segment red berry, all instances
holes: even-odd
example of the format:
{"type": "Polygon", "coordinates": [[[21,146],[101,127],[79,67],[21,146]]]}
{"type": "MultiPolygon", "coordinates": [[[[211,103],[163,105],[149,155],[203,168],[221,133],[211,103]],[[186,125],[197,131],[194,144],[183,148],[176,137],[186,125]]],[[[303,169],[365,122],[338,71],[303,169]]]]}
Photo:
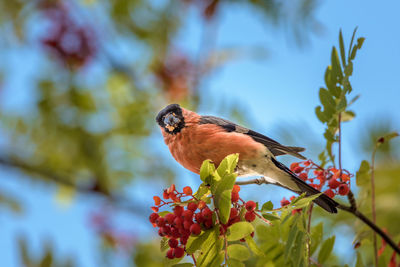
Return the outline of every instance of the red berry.
{"type": "Polygon", "coordinates": [[[290,201],[285,198],[283,198],[280,202],[282,207],[286,206],[290,204],[290,201]]]}
{"type": "Polygon", "coordinates": [[[201,200],[200,202],[199,200],[198,208],[201,210],[207,206],[207,204],[205,202],[201,200]]]}
{"type": "Polygon", "coordinates": [[[171,236],[174,238],[179,238],[180,236],[180,234],[178,228],[174,227],[172,227],[171,230],[171,236]]]}
{"type": "Polygon", "coordinates": [[[299,166],[299,163],[297,162],[293,162],[290,166],[290,170],[293,171],[295,171],[293,170],[299,166]]]}
{"type": "Polygon", "coordinates": [[[212,219],[209,219],[204,222],[204,227],[207,229],[211,228],[213,226],[212,223],[213,225],[212,219]]]}
{"type": "Polygon", "coordinates": [[[165,235],[162,230],[162,228],[159,228],[158,232],[159,236],[164,237],[162,236],[166,236],[165,235]]]}
{"type": "Polygon", "coordinates": [[[178,245],[178,240],[174,238],[170,238],[172,239],[169,239],[168,243],[171,249],[172,248],[176,248],[178,245]]]}
{"type": "Polygon", "coordinates": [[[160,217],[156,219],[156,223],[158,227],[161,227],[165,225],[165,219],[161,217],[160,217]]]}
{"type": "Polygon", "coordinates": [[[211,219],[212,217],[213,212],[208,208],[204,208],[201,213],[203,218],[206,219],[211,219]]]}
{"type": "Polygon", "coordinates": [[[335,194],[332,189],[328,189],[325,191],[324,192],[328,197],[332,198],[336,195],[335,194]]]}
{"type": "Polygon", "coordinates": [[[174,220],[176,217],[174,214],[170,213],[169,213],[165,215],[164,219],[170,224],[171,224],[175,221],[174,220]]]}
{"type": "Polygon", "coordinates": [[[195,235],[199,235],[201,233],[201,229],[200,225],[196,223],[197,224],[193,224],[190,226],[190,230],[191,234],[195,235]]]}
{"type": "Polygon", "coordinates": [[[174,210],[174,214],[177,216],[181,216],[181,215],[184,210],[185,209],[181,206],[174,206],[176,207],[172,210],[174,210]]]}
{"type": "Polygon", "coordinates": [[[149,220],[151,223],[155,223],[158,218],[159,218],[159,214],[155,213],[153,213],[149,216],[149,220]]]}
{"type": "Polygon", "coordinates": [[[308,161],[304,161],[303,164],[305,166],[309,166],[311,163],[309,160],[308,161]]]}
{"type": "Polygon", "coordinates": [[[238,185],[234,185],[232,191],[232,192],[239,193],[240,189],[240,186],[238,185]]]}
{"type": "Polygon", "coordinates": [[[169,199],[169,194],[166,189],[165,191],[164,189],[163,194],[163,198],[165,199],[169,199]]]}
{"type": "Polygon", "coordinates": [[[239,193],[237,192],[232,192],[231,195],[231,200],[234,204],[235,203],[239,200],[239,193]]]}
{"type": "Polygon", "coordinates": [[[182,216],[183,216],[185,220],[191,220],[193,217],[193,212],[190,210],[185,210],[184,212],[183,210],[182,216]]]}
{"type": "Polygon", "coordinates": [[[254,236],[254,232],[253,232],[250,234],[253,239],[254,236]]]}
{"type": "Polygon", "coordinates": [[[304,169],[303,167],[297,166],[299,167],[295,167],[293,170],[293,172],[297,173],[301,173],[304,169]]]}
{"type": "Polygon", "coordinates": [[[150,208],[154,211],[153,212],[157,213],[159,210],[159,208],[157,207],[152,207],[150,208]]]}
{"type": "Polygon", "coordinates": [[[167,226],[164,226],[160,228],[164,236],[169,235],[171,232],[171,227],[167,226]]]}
{"type": "Polygon", "coordinates": [[[197,210],[198,204],[194,202],[190,202],[187,206],[187,209],[193,211],[193,212],[197,210]]]}
{"type": "Polygon", "coordinates": [[[181,247],[177,247],[173,249],[174,256],[177,258],[180,258],[184,256],[184,249],[181,247]]]}
{"type": "Polygon", "coordinates": [[[182,245],[186,245],[188,238],[188,236],[182,236],[184,237],[180,237],[180,242],[182,245]]]}
{"type": "Polygon", "coordinates": [[[234,218],[229,220],[229,225],[231,225],[241,221],[240,216],[238,216],[234,217],[234,218]]]}
{"type": "Polygon", "coordinates": [[[167,190],[168,193],[170,194],[175,191],[175,186],[173,183],[167,190]]]}
{"type": "Polygon", "coordinates": [[[189,230],[191,226],[192,224],[193,226],[193,221],[189,220],[184,220],[183,225],[184,229],[185,229],[189,230]]]}
{"type": "Polygon", "coordinates": [[[247,210],[248,211],[254,211],[256,207],[256,203],[253,201],[247,201],[245,205],[245,207],[247,210]]]}
{"type": "Polygon", "coordinates": [[[172,248],[168,250],[166,254],[166,257],[170,259],[174,259],[175,258],[174,254],[174,250],[172,248]]]}
{"type": "Polygon", "coordinates": [[[292,202],[296,197],[294,195],[290,197],[290,202],[292,202]]]}
{"type": "Polygon", "coordinates": [[[333,178],[331,178],[328,182],[328,184],[331,189],[335,189],[340,186],[340,182],[337,180],[333,178]]]}
{"type": "Polygon", "coordinates": [[[201,212],[195,214],[195,219],[197,223],[201,223],[205,220],[204,219],[201,212]]]}
{"type": "Polygon", "coordinates": [[[187,186],[183,188],[183,192],[184,194],[190,196],[188,195],[192,195],[192,191],[191,187],[187,186]]]}
{"type": "Polygon", "coordinates": [[[231,208],[230,213],[230,217],[229,218],[230,220],[235,218],[238,214],[238,210],[235,208],[231,208]]]}
{"type": "Polygon", "coordinates": [[[157,196],[153,196],[153,199],[156,206],[157,206],[161,204],[161,198],[157,196]]]}
{"type": "Polygon", "coordinates": [[[251,222],[255,220],[256,216],[254,212],[252,211],[247,211],[245,214],[245,220],[249,222],[251,222]]]}
{"type": "Polygon", "coordinates": [[[340,185],[338,190],[339,194],[343,196],[348,194],[350,190],[348,185],[346,184],[342,184],[340,185]]]}
{"type": "Polygon", "coordinates": [[[304,181],[306,181],[308,177],[308,174],[305,172],[303,172],[299,174],[298,177],[304,181]]]}
{"type": "Polygon", "coordinates": [[[179,229],[182,228],[183,224],[183,220],[179,217],[176,217],[173,222],[173,225],[177,228],[179,229]]]}

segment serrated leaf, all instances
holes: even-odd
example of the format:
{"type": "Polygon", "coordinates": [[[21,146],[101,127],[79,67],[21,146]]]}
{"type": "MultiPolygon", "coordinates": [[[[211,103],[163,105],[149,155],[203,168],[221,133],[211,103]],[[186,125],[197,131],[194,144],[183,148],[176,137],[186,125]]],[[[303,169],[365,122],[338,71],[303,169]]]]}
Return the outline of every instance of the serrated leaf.
{"type": "Polygon", "coordinates": [[[193,253],[201,247],[203,243],[207,240],[212,231],[213,230],[209,230],[205,231],[201,234],[198,236],[190,236],[187,242],[186,246],[186,250],[188,254],[192,254],[193,253]]]}
{"type": "Polygon", "coordinates": [[[227,262],[227,266],[232,267],[245,267],[244,263],[243,263],[240,261],[235,259],[229,258],[228,258],[227,262]]]}
{"type": "Polygon", "coordinates": [[[233,173],[235,169],[238,162],[239,156],[239,154],[235,153],[237,154],[231,154],[224,158],[220,164],[217,169],[218,174],[222,177],[223,176],[227,173],[231,174],[232,173],[233,173]]]}
{"type": "Polygon", "coordinates": [[[343,37],[341,29],[340,28],[339,35],[339,41],[340,53],[342,61],[343,66],[346,66],[345,53],[345,47],[343,39],[343,37]]]}
{"type": "Polygon", "coordinates": [[[261,211],[269,211],[273,209],[273,203],[271,201],[267,201],[269,202],[264,203],[261,209],[261,211]]]}
{"type": "Polygon", "coordinates": [[[245,260],[249,259],[250,255],[248,248],[240,244],[232,244],[227,247],[228,256],[229,258],[233,258],[241,261],[245,261],[245,260]]]}
{"type": "Polygon", "coordinates": [[[168,241],[169,239],[165,237],[163,237],[160,242],[160,251],[162,252],[166,251],[169,247],[168,241]]]}
{"type": "Polygon", "coordinates": [[[206,159],[208,160],[203,161],[203,162],[200,169],[200,177],[203,182],[205,182],[207,178],[211,176],[214,172],[215,171],[215,167],[214,164],[212,164],[210,160],[206,159]]]}
{"type": "Polygon", "coordinates": [[[323,264],[329,257],[333,249],[335,241],[335,236],[333,236],[327,239],[326,239],[322,245],[322,246],[318,255],[318,263],[323,264]]]}
{"type": "Polygon", "coordinates": [[[254,229],[253,225],[248,222],[238,222],[229,227],[228,230],[227,240],[230,241],[235,241],[243,238],[251,234],[254,230],[254,229]]]}
{"type": "Polygon", "coordinates": [[[370,177],[369,179],[370,166],[369,162],[365,160],[363,160],[360,165],[360,167],[358,171],[356,173],[356,182],[357,186],[361,186],[369,183],[370,177]]]}
{"type": "Polygon", "coordinates": [[[263,213],[262,216],[266,219],[270,221],[280,220],[281,218],[275,215],[268,213],[263,213]]]}

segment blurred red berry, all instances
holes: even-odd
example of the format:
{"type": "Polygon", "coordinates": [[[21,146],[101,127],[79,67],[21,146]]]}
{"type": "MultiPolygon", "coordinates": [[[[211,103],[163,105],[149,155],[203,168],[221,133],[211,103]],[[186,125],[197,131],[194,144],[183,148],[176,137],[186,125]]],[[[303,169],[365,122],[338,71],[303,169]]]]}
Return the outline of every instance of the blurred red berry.
{"type": "Polygon", "coordinates": [[[235,208],[231,208],[230,213],[230,217],[229,218],[230,220],[236,217],[237,215],[238,217],[238,210],[235,208]]]}
{"type": "Polygon", "coordinates": [[[309,166],[311,163],[309,160],[308,161],[304,161],[303,164],[305,166],[309,166]]]}
{"type": "Polygon", "coordinates": [[[181,206],[175,206],[173,210],[174,210],[174,214],[177,216],[181,216],[183,211],[184,211],[184,208],[181,206]]]}
{"type": "Polygon", "coordinates": [[[176,248],[178,245],[178,240],[174,238],[170,238],[172,239],[169,239],[168,243],[171,249],[172,248],[176,248]]]}
{"type": "Polygon", "coordinates": [[[157,207],[151,207],[152,211],[157,212],[159,211],[159,208],[157,207]]]}
{"type": "Polygon", "coordinates": [[[297,166],[299,167],[295,167],[293,170],[293,172],[298,173],[302,172],[304,169],[304,167],[297,166]]]}
{"type": "Polygon", "coordinates": [[[346,184],[342,184],[340,185],[338,190],[339,194],[343,196],[348,194],[350,190],[348,185],[346,184]]]}
{"type": "Polygon", "coordinates": [[[201,210],[207,206],[207,204],[205,202],[201,200],[200,202],[199,200],[198,208],[201,210]]]}
{"type": "Polygon", "coordinates": [[[168,193],[170,194],[174,192],[175,190],[175,186],[173,183],[167,190],[168,193]]]}
{"type": "Polygon", "coordinates": [[[232,192],[231,195],[231,200],[234,204],[235,203],[239,200],[239,193],[235,192],[232,192]]]}
{"type": "Polygon", "coordinates": [[[204,208],[201,213],[203,218],[206,220],[211,219],[212,217],[213,212],[208,208],[204,208]]]}
{"type": "Polygon", "coordinates": [[[201,229],[200,225],[196,223],[197,224],[193,224],[190,226],[190,230],[191,234],[195,235],[199,235],[201,233],[201,229]]]}
{"type": "Polygon", "coordinates": [[[158,227],[161,227],[165,225],[165,219],[161,217],[160,217],[156,219],[156,223],[158,227]]]}
{"type": "Polygon", "coordinates": [[[183,210],[182,216],[183,216],[185,220],[191,220],[193,217],[193,212],[190,210],[185,210],[184,212],[183,210]]]}
{"type": "Polygon", "coordinates": [[[247,211],[245,214],[245,220],[249,222],[251,222],[255,220],[256,216],[254,212],[252,211],[247,211]]]}
{"type": "Polygon", "coordinates": [[[169,235],[171,232],[171,227],[167,226],[164,225],[164,226],[160,228],[164,236],[169,235]]]}
{"type": "Polygon", "coordinates": [[[174,256],[177,258],[180,258],[184,256],[184,249],[181,247],[177,247],[173,249],[174,256]]]}
{"type": "Polygon", "coordinates": [[[163,194],[163,198],[165,199],[169,199],[170,197],[169,198],[169,194],[166,189],[165,191],[164,189],[163,194]]]}
{"type": "Polygon", "coordinates": [[[198,204],[194,202],[190,202],[187,206],[187,209],[193,211],[193,212],[197,210],[198,204]]]}
{"type": "Polygon", "coordinates": [[[188,195],[192,195],[192,191],[191,187],[187,186],[183,188],[183,192],[184,194],[190,196],[188,195]]]}
{"type": "Polygon", "coordinates": [[[290,201],[285,198],[283,198],[280,202],[282,207],[286,206],[290,204],[290,201]]]}
{"type": "Polygon", "coordinates": [[[170,224],[172,224],[174,220],[176,217],[174,214],[170,213],[169,213],[165,215],[164,219],[170,224]]]}
{"type": "Polygon", "coordinates": [[[340,186],[340,182],[337,180],[333,178],[331,178],[330,180],[329,178],[328,184],[331,189],[335,189],[340,186]]]}
{"type": "Polygon", "coordinates": [[[161,203],[161,201],[160,197],[156,196],[154,196],[153,199],[156,206],[160,205],[161,203]]]}
{"type": "Polygon", "coordinates": [[[290,166],[290,170],[293,171],[294,171],[295,168],[299,167],[299,163],[297,162],[293,162],[290,166]]]}
{"type": "Polygon", "coordinates": [[[239,193],[240,191],[240,186],[238,185],[234,185],[232,191],[232,192],[239,193]]]}
{"type": "Polygon", "coordinates": [[[174,253],[174,249],[172,248],[168,250],[166,254],[166,257],[170,259],[174,259],[175,258],[174,253]]]}
{"type": "Polygon", "coordinates": [[[183,227],[183,221],[180,217],[176,217],[173,222],[173,225],[178,228],[178,229],[183,227]]]}
{"type": "Polygon", "coordinates": [[[155,213],[153,213],[149,216],[149,220],[151,223],[155,223],[158,218],[159,218],[159,214],[155,213]]]}
{"type": "Polygon", "coordinates": [[[180,242],[182,245],[186,245],[188,238],[188,236],[182,236],[184,237],[180,237],[180,242]]]}
{"type": "Polygon", "coordinates": [[[245,205],[246,210],[249,211],[254,211],[256,207],[256,203],[253,201],[247,201],[245,205]]]}
{"type": "Polygon", "coordinates": [[[195,214],[195,219],[197,223],[201,223],[205,220],[204,219],[201,212],[195,214]]]}
{"type": "Polygon", "coordinates": [[[336,195],[335,194],[332,189],[328,189],[323,192],[329,197],[332,198],[336,195]]]}
{"type": "Polygon", "coordinates": [[[308,174],[304,172],[301,173],[297,176],[304,181],[306,181],[308,177],[308,174]]]}
{"type": "Polygon", "coordinates": [[[297,197],[293,195],[293,196],[290,197],[290,202],[291,202],[297,197]]]}
{"type": "Polygon", "coordinates": [[[213,225],[212,219],[207,219],[209,220],[205,220],[204,223],[204,227],[207,229],[211,228],[213,225]]]}
{"type": "Polygon", "coordinates": [[[183,225],[184,229],[189,230],[192,225],[193,225],[193,221],[189,220],[184,220],[183,225]]]}
{"type": "Polygon", "coordinates": [[[179,238],[180,236],[180,234],[178,228],[174,227],[172,227],[171,230],[171,236],[174,238],[179,238]]]}

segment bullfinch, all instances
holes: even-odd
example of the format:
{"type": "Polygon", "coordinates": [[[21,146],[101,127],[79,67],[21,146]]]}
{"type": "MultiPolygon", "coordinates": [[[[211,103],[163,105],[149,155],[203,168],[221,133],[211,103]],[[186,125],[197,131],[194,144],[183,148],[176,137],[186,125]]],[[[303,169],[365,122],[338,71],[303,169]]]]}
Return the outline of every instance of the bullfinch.
{"type": "MultiPolygon", "coordinates": [[[[304,193],[308,196],[314,195],[321,192],[302,181],[299,177],[283,164],[279,162],[275,157],[287,154],[302,159],[306,159],[299,152],[305,151],[305,148],[285,146],[268,137],[224,119],[212,116],[201,116],[196,113],[181,107],[177,104],[170,104],[158,113],[156,120],[161,129],[164,140],[175,160],[187,169],[195,173],[199,174],[202,162],[207,159],[211,160],[214,164],[218,165],[228,154],[239,153],[239,161],[237,167],[238,176],[264,176],[268,182],[288,189],[299,194],[304,193]]],[[[336,213],[338,204],[324,193],[313,201],[321,207],[331,213],[336,213]]]]}

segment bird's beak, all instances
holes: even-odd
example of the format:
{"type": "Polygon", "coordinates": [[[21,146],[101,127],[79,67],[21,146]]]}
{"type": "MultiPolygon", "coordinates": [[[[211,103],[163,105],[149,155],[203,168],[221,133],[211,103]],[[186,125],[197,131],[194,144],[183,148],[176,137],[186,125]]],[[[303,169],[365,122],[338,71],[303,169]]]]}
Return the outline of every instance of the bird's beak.
{"type": "Polygon", "coordinates": [[[169,114],[165,116],[163,121],[165,125],[165,126],[169,131],[173,131],[174,130],[176,125],[180,122],[180,120],[172,114],[169,114]]]}

